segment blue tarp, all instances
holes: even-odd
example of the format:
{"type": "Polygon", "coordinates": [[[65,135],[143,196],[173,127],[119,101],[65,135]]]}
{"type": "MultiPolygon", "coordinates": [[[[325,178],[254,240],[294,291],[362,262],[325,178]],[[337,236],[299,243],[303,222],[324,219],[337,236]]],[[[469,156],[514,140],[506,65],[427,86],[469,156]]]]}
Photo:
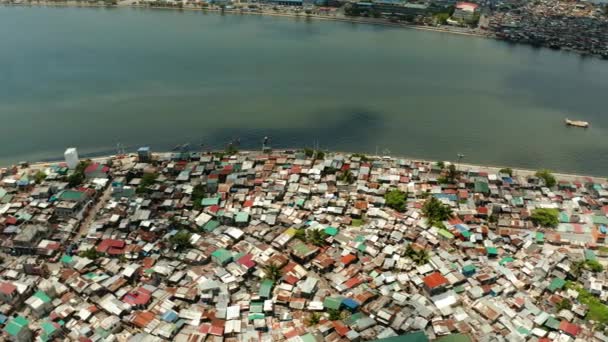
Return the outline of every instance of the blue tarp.
{"type": "Polygon", "coordinates": [[[176,312],[171,310],[166,312],[162,315],[162,319],[165,321],[169,322],[173,322],[177,320],[178,316],[176,312]]]}
{"type": "Polygon", "coordinates": [[[357,309],[359,307],[359,303],[353,299],[351,298],[346,298],[342,301],[342,305],[343,305],[348,308],[348,309],[353,310],[357,309]]]}

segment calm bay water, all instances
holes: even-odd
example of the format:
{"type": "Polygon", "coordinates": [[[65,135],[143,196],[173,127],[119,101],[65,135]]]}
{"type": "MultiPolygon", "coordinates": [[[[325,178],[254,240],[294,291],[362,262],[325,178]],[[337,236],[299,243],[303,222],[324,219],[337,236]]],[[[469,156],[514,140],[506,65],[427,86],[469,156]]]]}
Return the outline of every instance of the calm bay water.
{"type": "Polygon", "coordinates": [[[316,140],[322,148],[364,152],[381,152],[422,158],[453,160],[458,152],[466,154],[465,161],[603,175],[608,165],[608,116],[604,113],[608,88],[608,62],[567,53],[521,46],[485,39],[431,32],[334,22],[284,18],[127,9],[28,8],[0,7],[0,164],[60,157],[66,146],[77,146],[82,154],[112,153],[117,141],[134,149],[140,145],[149,145],[155,150],[166,150],[183,143],[221,147],[233,138],[240,138],[242,148],[258,148],[264,135],[270,135],[275,147],[312,146],[316,140]],[[564,127],[565,117],[590,121],[593,126],[587,130],[564,127]]]}

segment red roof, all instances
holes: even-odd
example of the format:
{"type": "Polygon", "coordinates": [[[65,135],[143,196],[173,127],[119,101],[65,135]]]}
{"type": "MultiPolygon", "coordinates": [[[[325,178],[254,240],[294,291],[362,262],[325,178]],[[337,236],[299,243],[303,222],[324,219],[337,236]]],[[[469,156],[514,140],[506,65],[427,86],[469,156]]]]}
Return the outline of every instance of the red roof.
{"type": "MultiPolygon", "coordinates": [[[[456,9],[459,9],[469,11],[474,11],[480,6],[478,5],[473,3],[465,2],[458,2],[456,5],[456,9]]],[[[479,175],[483,177],[483,176],[487,177],[487,172],[479,172],[479,175]]]]}
{"type": "Polygon", "coordinates": [[[0,292],[6,295],[9,295],[13,293],[18,288],[13,284],[8,282],[4,282],[0,284],[0,292]]]}
{"type": "Polygon", "coordinates": [[[448,284],[448,280],[442,275],[439,272],[435,272],[423,278],[423,280],[427,288],[432,289],[443,286],[448,284]]]}
{"type": "Polygon", "coordinates": [[[347,254],[341,258],[341,263],[344,263],[342,264],[347,265],[351,263],[357,259],[357,258],[355,255],[351,254],[347,254]]]}
{"type": "Polygon", "coordinates": [[[332,323],[334,327],[335,330],[339,335],[344,336],[351,330],[341,322],[339,321],[332,321],[332,323]]]}
{"type": "Polygon", "coordinates": [[[253,255],[251,254],[247,254],[243,256],[236,261],[239,264],[249,269],[255,267],[256,263],[253,260],[253,255]]]}
{"type": "Polygon", "coordinates": [[[101,241],[101,242],[97,247],[97,251],[101,253],[106,253],[115,255],[124,253],[125,242],[121,240],[109,239],[105,239],[101,241]]]}
{"type": "Polygon", "coordinates": [[[150,301],[151,297],[151,292],[141,287],[139,287],[139,288],[132,292],[128,293],[124,296],[122,300],[126,303],[132,305],[144,305],[148,303],[150,301]]]}
{"type": "Polygon", "coordinates": [[[573,337],[577,337],[575,336],[580,333],[581,329],[578,325],[570,323],[569,322],[564,320],[565,321],[561,321],[559,329],[560,330],[569,335],[573,337]]]}

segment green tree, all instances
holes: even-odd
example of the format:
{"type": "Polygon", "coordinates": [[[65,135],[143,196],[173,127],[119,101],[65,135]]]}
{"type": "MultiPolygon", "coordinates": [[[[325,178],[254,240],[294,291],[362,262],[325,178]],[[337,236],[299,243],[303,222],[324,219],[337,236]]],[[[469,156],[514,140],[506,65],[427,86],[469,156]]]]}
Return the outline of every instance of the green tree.
{"type": "Polygon", "coordinates": [[[559,211],[556,209],[538,208],[540,209],[534,209],[530,218],[534,224],[539,225],[543,227],[557,227],[559,221],[558,219],[559,211]]]}
{"type": "Polygon", "coordinates": [[[437,163],[436,161],[436,166],[440,168],[440,169],[444,169],[445,167],[445,163],[442,161],[438,161],[437,163]]]}
{"type": "Polygon", "coordinates": [[[85,172],[86,168],[90,165],[92,161],[88,159],[87,160],[79,162],[72,174],[68,177],[68,186],[71,187],[76,187],[80,185],[84,182],[85,178],[85,172]]]}
{"type": "Polygon", "coordinates": [[[418,250],[414,255],[412,259],[417,265],[422,265],[427,264],[430,258],[428,251],[421,249],[422,250],[418,250]]]}
{"type": "Polygon", "coordinates": [[[343,316],[341,311],[336,309],[328,309],[329,319],[330,320],[332,321],[341,320],[343,316]]]}
{"type": "Polygon", "coordinates": [[[384,197],[386,206],[387,206],[399,212],[404,212],[406,205],[407,193],[397,189],[393,189],[385,194],[384,197]]]}
{"type": "Polygon", "coordinates": [[[572,307],[572,303],[567,298],[563,298],[560,302],[557,303],[556,308],[559,311],[566,309],[564,310],[570,310],[572,307]]]}
{"type": "Polygon", "coordinates": [[[40,184],[45,178],[46,180],[47,174],[40,170],[34,175],[34,179],[36,183],[36,184],[40,184]]]}
{"type": "Polygon", "coordinates": [[[276,265],[274,263],[270,263],[268,264],[263,266],[264,275],[264,279],[268,279],[273,281],[274,282],[278,281],[282,276],[282,272],[280,268],[276,265]]]}
{"type": "Polygon", "coordinates": [[[536,177],[543,179],[546,186],[550,188],[556,185],[556,179],[552,173],[548,170],[544,169],[545,170],[540,170],[535,173],[536,177]]]}
{"type": "Polygon", "coordinates": [[[295,231],[294,238],[297,239],[298,239],[304,242],[306,242],[306,230],[302,229],[298,229],[295,231]]]}
{"type": "Polygon", "coordinates": [[[145,193],[149,191],[148,187],[149,187],[154,184],[158,176],[156,173],[147,173],[145,174],[144,174],[137,189],[137,193],[145,193]]]}
{"type": "Polygon", "coordinates": [[[344,171],[336,178],[340,181],[343,182],[350,184],[354,183],[356,179],[353,173],[348,169],[344,171]]]}
{"type": "Polygon", "coordinates": [[[454,183],[456,179],[457,173],[457,172],[456,168],[454,164],[450,164],[448,167],[446,178],[449,183],[454,183]]]}
{"type": "Polygon", "coordinates": [[[508,174],[510,178],[511,177],[513,176],[513,170],[510,168],[503,168],[499,170],[499,173],[508,174]]]}
{"type": "Polygon", "coordinates": [[[305,148],[304,151],[305,154],[307,156],[305,157],[312,158],[314,154],[314,150],[309,148],[305,148]]]}
{"type": "Polygon", "coordinates": [[[424,250],[425,249],[420,250],[416,250],[412,247],[411,243],[406,247],[405,256],[409,258],[413,261],[418,265],[423,265],[427,263],[429,261],[430,257],[428,251],[424,250]]]}
{"type": "Polygon", "coordinates": [[[198,185],[195,185],[192,192],[191,197],[193,204],[194,207],[198,209],[202,207],[201,200],[205,197],[206,193],[206,189],[204,185],[200,184],[196,184],[198,185]]]}
{"type": "Polygon", "coordinates": [[[88,249],[79,253],[79,256],[85,258],[92,260],[96,260],[103,255],[102,254],[102,253],[97,252],[97,250],[93,248],[89,248],[91,249],[88,249]]]}
{"type": "Polygon", "coordinates": [[[422,209],[423,213],[427,218],[430,224],[436,226],[443,226],[442,221],[448,220],[452,214],[451,208],[443,203],[435,197],[431,196],[425,202],[422,209]]]}
{"type": "Polygon", "coordinates": [[[598,273],[603,271],[603,265],[596,260],[587,260],[585,263],[586,268],[592,272],[594,273],[598,273]]]}
{"type": "Polygon", "coordinates": [[[581,275],[584,268],[585,270],[585,262],[583,261],[575,261],[570,264],[570,272],[575,279],[579,278],[581,275]]]}
{"type": "Polygon", "coordinates": [[[169,238],[169,241],[174,248],[175,249],[179,251],[183,250],[184,249],[189,248],[192,246],[190,241],[192,234],[185,230],[183,230],[173,235],[169,238]]]}
{"type": "Polygon", "coordinates": [[[309,317],[307,321],[307,325],[310,326],[314,326],[318,324],[320,322],[321,316],[319,313],[315,312],[313,312],[309,317]]]}
{"type": "Polygon", "coordinates": [[[315,229],[311,229],[307,231],[306,240],[313,245],[321,247],[327,245],[327,243],[326,239],[328,236],[325,232],[320,230],[315,229]]]}
{"type": "Polygon", "coordinates": [[[233,155],[238,153],[239,151],[237,147],[232,143],[229,143],[225,151],[227,155],[233,155]]]}

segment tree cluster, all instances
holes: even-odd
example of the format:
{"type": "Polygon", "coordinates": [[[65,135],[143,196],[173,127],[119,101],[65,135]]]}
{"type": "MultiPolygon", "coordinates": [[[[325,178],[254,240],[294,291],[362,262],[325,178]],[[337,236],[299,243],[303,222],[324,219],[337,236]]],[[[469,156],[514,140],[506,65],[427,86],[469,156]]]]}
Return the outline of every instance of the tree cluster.
{"type": "Polygon", "coordinates": [[[544,227],[557,227],[559,220],[558,218],[559,212],[557,209],[552,209],[541,208],[533,210],[531,217],[532,222],[537,225],[544,227]]]}
{"type": "Polygon", "coordinates": [[[448,220],[452,215],[452,211],[450,207],[444,204],[439,200],[431,195],[425,202],[422,209],[423,213],[427,218],[431,225],[439,227],[443,227],[443,221],[448,220]]]}
{"type": "Polygon", "coordinates": [[[543,179],[546,186],[550,188],[556,185],[557,182],[555,177],[554,176],[550,171],[545,169],[546,170],[540,170],[535,173],[536,177],[543,179]]]}
{"type": "Polygon", "coordinates": [[[408,195],[407,193],[397,189],[393,189],[385,194],[384,198],[385,200],[385,205],[399,212],[403,212],[405,210],[407,197],[408,195]]]}

